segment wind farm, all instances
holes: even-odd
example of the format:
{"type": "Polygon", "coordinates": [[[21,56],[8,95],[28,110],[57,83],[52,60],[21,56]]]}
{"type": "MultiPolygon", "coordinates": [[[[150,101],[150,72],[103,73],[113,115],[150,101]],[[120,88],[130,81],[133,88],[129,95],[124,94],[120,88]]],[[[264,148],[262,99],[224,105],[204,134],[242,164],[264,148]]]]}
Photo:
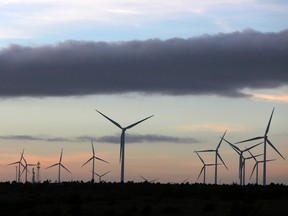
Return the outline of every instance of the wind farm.
{"type": "MultiPolygon", "coordinates": [[[[288,185],[271,183],[265,185],[259,181],[260,166],[264,163],[264,155],[262,151],[263,141],[259,143],[230,142],[227,137],[234,132],[224,131],[216,147],[200,148],[194,152],[197,157],[193,162],[195,170],[188,170],[185,179],[181,175],[181,182],[170,183],[174,181],[163,182],[160,178],[152,178],[155,173],[148,173],[148,177],[140,175],[143,181],[139,181],[139,174],[131,178],[131,172],[128,178],[124,182],[124,162],[125,130],[131,128],[152,117],[152,115],[125,127],[103,114],[97,111],[121,130],[120,143],[120,181],[110,180],[119,178],[119,172],[113,171],[119,166],[110,162],[110,156],[102,150],[98,150],[100,145],[95,137],[86,137],[86,142],[91,144],[91,149],[84,154],[77,149],[77,154],[81,155],[81,161],[74,156],[65,155],[65,167],[63,161],[63,148],[61,149],[59,161],[47,167],[41,172],[41,176],[53,168],[58,168],[58,175],[55,181],[48,179],[41,181],[35,181],[36,174],[34,169],[35,165],[39,176],[40,164],[39,159],[29,155],[29,164],[24,155],[24,148],[20,154],[20,159],[6,165],[11,168],[16,165],[16,182],[11,176],[11,182],[0,182],[0,189],[4,195],[8,191],[17,191],[17,187],[21,186],[22,196],[26,196],[26,202],[30,202],[34,199],[40,200],[44,199],[46,203],[37,202],[33,205],[33,211],[45,215],[57,214],[62,215],[69,213],[86,215],[97,209],[99,215],[115,214],[119,213],[137,215],[165,215],[169,214],[176,215],[201,215],[205,214],[224,215],[236,214],[235,212],[244,212],[244,214],[269,214],[280,215],[286,211],[285,207],[288,200],[288,185]],[[73,170],[66,168],[66,164],[72,167],[74,160],[79,162],[78,167],[90,169],[92,176],[87,180],[73,180],[73,170]],[[239,180],[227,183],[221,180],[228,174],[239,180]],[[64,173],[60,173],[63,169],[70,175],[69,180],[63,178],[64,173]],[[32,174],[28,180],[28,167],[33,167],[32,174]],[[227,160],[229,149],[233,158],[232,162],[227,160]],[[238,172],[231,172],[238,162],[238,172]],[[245,177],[247,170],[251,172],[249,180],[245,177]],[[97,143],[97,157],[95,152],[94,139],[97,143]],[[223,167],[226,172],[219,172],[219,167],[223,167]],[[31,158],[39,163],[30,163],[31,158]],[[278,195],[270,197],[272,192],[278,195]],[[25,173],[25,179],[20,177],[25,173]],[[255,174],[255,180],[251,177],[255,174]],[[95,176],[99,178],[95,182],[95,176]],[[173,201],[173,208],[170,207],[173,201]],[[30,196],[30,191],[34,191],[30,196]],[[253,159],[254,163],[250,163],[253,159]]],[[[31,212],[32,208],[23,204],[24,208],[12,209],[7,205],[3,208],[4,215],[31,212]]],[[[22,203],[23,201],[18,198],[19,192],[9,194],[10,203],[22,203]]],[[[138,171],[145,167],[145,163],[149,163],[149,157],[141,164],[135,164],[138,171]]],[[[146,150],[150,147],[150,156],[153,156],[153,145],[147,145],[146,150]]],[[[266,163],[271,162],[272,167],[274,159],[265,159],[266,163]]],[[[270,130],[271,116],[266,131],[270,130]]],[[[0,202],[6,202],[0,195],[0,202]]],[[[270,155],[270,151],[266,148],[266,154],[270,155]]],[[[131,166],[131,156],[127,164],[131,166]]],[[[129,142],[129,149],[134,147],[129,142]]],[[[277,155],[284,156],[277,150],[277,155]]],[[[193,151],[188,154],[193,157],[193,151]]],[[[133,138],[133,132],[129,135],[133,138]]],[[[273,144],[272,150],[276,149],[273,144]]],[[[169,158],[165,161],[160,162],[168,162],[169,158]]],[[[103,125],[99,123],[100,128],[103,125]]]]}

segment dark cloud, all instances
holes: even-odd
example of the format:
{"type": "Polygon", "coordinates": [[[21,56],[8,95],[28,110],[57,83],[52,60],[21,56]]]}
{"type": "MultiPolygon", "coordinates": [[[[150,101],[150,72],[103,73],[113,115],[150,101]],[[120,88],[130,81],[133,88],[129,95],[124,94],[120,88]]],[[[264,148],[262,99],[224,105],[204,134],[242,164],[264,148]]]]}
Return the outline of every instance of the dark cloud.
{"type": "Polygon", "coordinates": [[[153,39],[144,41],[135,41],[108,43],[104,42],[68,41],[51,46],[28,47],[13,45],[0,51],[0,97],[9,97],[30,96],[34,97],[49,96],[71,96],[95,94],[117,94],[131,92],[150,94],[184,95],[189,94],[211,94],[227,96],[246,96],[240,91],[245,88],[273,88],[288,84],[288,30],[277,33],[263,33],[252,30],[245,31],[211,36],[207,35],[195,38],[185,39],[176,38],[168,40],[153,39]]]}
{"type": "MultiPolygon", "coordinates": [[[[104,143],[120,144],[120,135],[110,136],[95,137],[89,136],[80,136],[72,138],[57,137],[41,136],[19,135],[8,135],[6,136],[0,136],[0,139],[9,140],[18,140],[25,141],[23,140],[34,141],[59,142],[90,142],[91,139],[95,142],[104,143]]],[[[152,143],[157,142],[157,143],[161,142],[166,143],[184,143],[182,144],[188,143],[186,144],[198,143],[198,140],[197,140],[193,138],[184,138],[168,136],[156,135],[152,135],[150,134],[146,135],[128,134],[130,135],[126,137],[125,143],[141,143],[145,142],[147,143],[151,142],[152,143]]]]}

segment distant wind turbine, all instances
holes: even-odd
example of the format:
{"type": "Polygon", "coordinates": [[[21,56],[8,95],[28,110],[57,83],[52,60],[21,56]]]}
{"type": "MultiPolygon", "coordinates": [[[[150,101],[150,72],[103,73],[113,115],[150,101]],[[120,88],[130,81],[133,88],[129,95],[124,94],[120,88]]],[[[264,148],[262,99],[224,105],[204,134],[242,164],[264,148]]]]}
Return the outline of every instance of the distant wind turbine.
{"type": "Polygon", "coordinates": [[[159,179],[159,178],[154,179],[149,181],[146,177],[145,179],[141,174],[140,176],[144,181],[146,183],[153,183],[159,179]]]}
{"type": "Polygon", "coordinates": [[[125,144],[125,132],[126,130],[131,128],[148,119],[154,116],[155,115],[152,115],[139,121],[132,124],[126,127],[122,127],[120,124],[108,117],[99,111],[97,109],[96,111],[111,122],[115,125],[122,130],[120,141],[120,154],[121,172],[121,179],[120,179],[123,184],[124,180],[124,162],[125,144]]]}
{"type": "Polygon", "coordinates": [[[198,153],[198,151],[195,151],[195,152],[201,161],[202,161],[203,165],[196,181],[197,182],[200,177],[203,171],[203,183],[206,184],[206,166],[213,166],[215,165],[216,166],[221,164],[206,164],[203,159],[202,159],[198,153]]]}
{"type": "Polygon", "coordinates": [[[92,160],[92,182],[94,182],[95,168],[94,170],[95,164],[95,159],[98,160],[103,161],[101,162],[110,163],[102,159],[95,156],[95,152],[93,142],[91,139],[92,151],[92,157],[85,162],[82,166],[82,167],[86,165],[86,164],[92,160]]]}
{"type": "Polygon", "coordinates": [[[24,156],[23,159],[25,164],[21,174],[22,175],[25,170],[25,182],[27,182],[27,176],[29,171],[28,170],[28,166],[36,166],[36,164],[28,164],[24,156]]]}
{"type": "MultiPolygon", "coordinates": [[[[215,152],[215,164],[218,164],[218,158],[220,159],[223,164],[226,168],[228,171],[228,168],[223,160],[220,155],[218,151],[222,142],[227,131],[225,131],[222,137],[221,138],[221,139],[215,150],[214,149],[212,150],[201,150],[196,152],[215,152]]],[[[217,178],[218,172],[218,167],[219,166],[215,165],[215,171],[214,184],[217,185],[217,180],[218,176],[217,178]]]]}
{"type": "Polygon", "coordinates": [[[60,179],[61,172],[60,174],[61,167],[63,168],[70,173],[72,173],[60,162],[62,162],[63,148],[62,148],[60,156],[59,162],[48,167],[45,169],[48,169],[55,166],[58,166],[58,183],[60,183],[60,182],[61,177],[60,179]]]}
{"type": "MultiPolygon", "coordinates": [[[[112,170],[108,171],[101,175],[95,172],[93,173],[96,174],[99,178],[99,183],[103,182],[102,181],[102,177],[111,172],[111,171],[112,170]]],[[[92,171],[91,170],[91,172],[92,172],[92,171]]]]}
{"type": "MultiPolygon", "coordinates": [[[[254,159],[255,163],[254,165],[249,179],[251,179],[254,172],[256,171],[255,175],[257,176],[255,176],[256,180],[256,181],[257,186],[259,181],[257,180],[259,179],[258,174],[258,167],[259,163],[263,163],[264,161],[265,160],[258,161],[260,160],[257,160],[256,156],[255,156],[248,150],[249,153],[253,159],[254,159]]],[[[271,160],[266,160],[266,162],[269,162],[277,160],[275,159],[269,159],[271,160]]]]}
{"type": "Polygon", "coordinates": [[[239,173],[240,185],[244,185],[245,183],[245,160],[249,158],[245,158],[243,154],[245,153],[243,152],[249,151],[249,150],[258,146],[261,144],[262,144],[262,142],[254,145],[250,147],[243,150],[240,149],[236,146],[230,142],[223,138],[224,141],[228,143],[239,156],[239,173]]]}
{"type": "Polygon", "coordinates": [[[20,160],[9,164],[7,165],[11,165],[18,164],[18,176],[17,174],[18,180],[17,180],[19,184],[20,182],[20,176],[21,176],[20,172],[20,168],[21,166],[24,167],[23,163],[22,163],[24,152],[24,148],[21,154],[20,153],[21,157],[20,155],[20,160]]]}
{"type": "Polygon", "coordinates": [[[272,113],[271,113],[269,121],[265,131],[264,136],[260,136],[249,139],[235,143],[237,144],[252,141],[262,139],[264,139],[264,151],[263,168],[263,184],[265,187],[266,183],[266,173],[267,151],[267,142],[285,161],[285,159],[282,155],[270,141],[268,138],[268,134],[270,127],[270,126],[274,111],[275,108],[273,108],[272,113]]]}

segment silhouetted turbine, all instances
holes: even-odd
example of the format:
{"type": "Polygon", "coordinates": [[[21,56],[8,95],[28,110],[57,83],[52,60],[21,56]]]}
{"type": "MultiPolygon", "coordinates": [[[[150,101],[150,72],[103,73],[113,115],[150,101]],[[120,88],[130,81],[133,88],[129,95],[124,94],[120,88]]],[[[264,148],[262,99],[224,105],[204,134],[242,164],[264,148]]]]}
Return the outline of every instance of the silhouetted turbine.
{"type": "Polygon", "coordinates": [[[232,148],[239,156],[239,173],[240,185],[246,184],[245,183],[245,172],[244,175],[244,179],[243,176],[243,166],[244,164],[245,165],[245,161],[244,163],[243,165],[243,160],[244,162],[245,160],[245,157],[244,159],[243,153],[253,148],[254,148],[259,145],[263,143],[262,142],[252,146],[243,150],[240,149],[236,146],[230,142],[223,138],[223,140],[229,144],[232,148]]]}
{"type": "Polygon", "coordinates": [[[142,176],[141,174],[140,176],[144,181],[144,182],[148,183],[152,183],[158,180],[159,178],[154,179],[150,181],[142,176]]]}
{"type": "Polygon", "coordinates": [[[60,175],[61,175],[60,173],[61,167],[63,168],[70,173],[72,173],[60,162],[62,162],[63,148],[62,148],[60,156],[59,162],[48,167],[45,169],[48,169],[55,166],[58,166],[58,183],[62,182],[60,181],[61,179],[60,175]]]}
{"type": "Polygon", "coordinates": [[[82,167],[86,165],[86,164],[92,160],[92,182],[94,182],[94,177],[95,171],[94,166],[95,168],[95,159],[98,160],[103,161],[101,162],[110,163],[102,159],[95,156],[95,152],[93,142],[91,139],[92,151],[92,157],[85,162],[82,166],[82,167]]]}
{"type": "MultiPolygon", "coordinates": [[[[201,150],[196,152],[215,152],[215,164],[218,164],[218,158],[220,159],[223,164],[226,168],[228,171],[228,168],[223,160],[220,155],[218,151],[222,142],[227,131],[225,131],[222,137],[221,138],[221,139],[215,150],[214,149],[212,150],[201,150]]],[[[214,184],[217,184],[218,172],[218,167],[219,166],[215,165],[215,171],[214,184]]]]}
{"type": "Polygon", "coordinates": [[[25,174],[25,182],[27,182],[27,176],[29,171],[28,170],[28,166],[38,166],[35,164],[28,164],[24,156],[23,155],[23,159],[25,164],[23,169],[21,173],[21,176],[25,170],[26,171],[25,174]]]}
{"type": "Polygon", "coordinates": [[[22,162],[23,157],[24,153],[24,148],[21,154],[20,153],[21,157],[20,155],[20,160],[19,161],[8,164],[9,165],[19,164],[18,165],[18,183],[20,183],[20,175],[21,177],[20,170],[20,166],[24,167],[23,163],[22,162]]]}
{"type": "MultiPolygon", "coordinates": [[[[258,167],[259,163],[263,163],[264,161],[265,160],[258,161],[256,157],[257,156],[254,156],[248,149],[248,151],[251,156],[255,161],[255,163],[252,170],[249,180],[251,179],[254,172],[255,171],[256,171],[255,175],[257,176],[255,176],[256,180],[256,184],[258,184],[259,181],[257,180],[259,179],[258,175],[259,171],[258,173],[258,167]]],[[[275,159],[269,159],[271,160],[266,160],[266,162],[269,162],[277,160],[275,159]]]]}
{"type": "MultiPolygon", "coordinates": [[[[95,172],[93,173],[96,174],[99,178],[99,183],[103,182],[102,181],[102,179],[101,181],[102,177],[111,172],[111,170],[107,172],[105,172],[105,173],[101,175],[95,172]]],[[[92,171],[91,170],[91,172],[92,172],[92,171]]]]}
{"type": "Polygon", "coordinates": [[[282,155],[270,141],[268,138],[268,134],[270,127],[270,126],[274,111],[274,107],[271,114],[269,121],[265,131],[264,136],[260,136],[249,139],[235,143],[237,144],[252,141],[262,139],[264,139],[264,151],[263,168],[263,184],[265,187],[266,183],[266,165],[267,159],[266,161],[267,154],[266,150],[267,146],[267,142],[285,161],[285,159],[282,155]]]}
{"type": "Polygon", "coordinates": [[[203,171],[203,183],[206,184],[206,166],[213,166],[215,165],[216,166],[221,164],[206,164],[203,159],[202,159],[198,153],[198,151],[195,151],[195,152],[199,158],[202,162],[203,163],[203,167],[202,167],[200,172],[197,178],[196,182],[197,182],[203,171]]]}
{"type": "Polygon", "coordinates": [[[124,161],[125,143],[125,132],[126,130],[131,128],[148,119],[154,116],[155,115],[152,115],[137,122],[130,125],[126,127],[122,127],[120,124],[108,117],[99,111],[97,109],[96,111],[111,122],[115,125],[122,130],[120,141],[120,154],[121,172],[121,179],[120,179],[123,184],[124,180],[124,161]]]}

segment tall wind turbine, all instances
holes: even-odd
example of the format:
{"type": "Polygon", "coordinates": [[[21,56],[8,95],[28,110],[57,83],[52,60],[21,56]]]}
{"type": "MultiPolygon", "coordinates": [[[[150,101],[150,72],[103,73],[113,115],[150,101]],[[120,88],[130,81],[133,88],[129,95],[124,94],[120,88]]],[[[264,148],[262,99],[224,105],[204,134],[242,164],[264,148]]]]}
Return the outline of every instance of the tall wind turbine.
{"type": "Polygon", "coordinates": [[[48,167],[45,169],[48,169],[55,166],[58,166],[58,183],[60,183],[60,177],[61,173],[60,175],[61,166],[63,168],[70,173],[72,173],[60,162],[62,162],[63,148],[62,148],[60,156],[59,162],[48,167]]]}
{"type": "Polygon", "coordinates": [[[245,160],[249,158],[245,158],[243,154],[245,153],[243,152],[249,151],[249,150],[258,146],[261,144],[262,144],[262,142],[254,145],[250,147],[243,150],[240,149],[236,146],[230,142],[223,138],[224,141],[228,143],[239,156],[239,173],[240,185],[244,185],[245,183],[245,160]]]}
{"type": "Polygon", "coordinates": [[[206,164],[203,159],[202,159],[198,153],[198,151],[195,151],[195,152],[203,164],[203,165],[196,181],[198,181],[198,180],[202,173],[203,171],[203,183],[206,184],[206,166],[213,166],[215,165],[216,166],[221,164],[206,164]]]}
{"type": "MultiPolygon", "coordinates": [[[[254,172],[256,171],[255,175],[256,175],[256,182],[257,186],[259,181],[257,180],[259,179],[258,174],[258,167],[259,163],[263,163],[264,161],[265,160],[258,161],[260,160],[257,160],[256,156],[255,156],[248,150],[249,153],[253,159],[254,159],[255,163],[254,165],[249,179],[251,179],[254,172]]],[[[271,160],[266,160],[266,162],[269,162],[277,160],[275,159],[269,159],[271,160]]]]}
{"type": "Polygon", "coordinates": [[[85,162],[82,166],[82,167],[86,165],[86,164],[92,160],[92,182],[94,182],[94,178],[95,172],[94,168],[95,166],[95,159],[102,161],[106,163],[110,163],[100,158],[95,156],[95,152],[93,142],[91,139],[92,151],[92,157],[85,162]]]}
{"type": "Polygon", "coordinates": [[[111,122],[115,125],[122,130],[121,136],[120,139],[120,154],[121,172],[121,181],[123,184],[124,180],[124,162],[125,144],[125,132],[126,130],[131,128],[148,119],[154,116],[155,115],[152,115],[139,121],[132,124],[126,127],[122,127],[120,124],[108,117],[99,111],[97,109],[96,111],[111,122]]]}
{"type": "MultiPolygon", "coordinates": [[[[218,158],[219,158],[226,168],[228,171],[228,168],[221,157],[218,151],[222,142],[227,131],[225,131],[222,137],[221,138],[221,139],[215,150],[214,149],[212,150],[201,150],[196,152],[215,152],[215,164],[218,164],[218,158]]],[[[217,183],[218,167],[219,166],[215,165],[215,177],[214,184],[216,185],[217,183]]]]}
{"type": "Polygon", "coordinates": [[[11,165],[18,164],[18,176],[17,174],[18,179],[17,180],[19,184],[20,182],[20,175],[21,177],[20,170],[20,166],[24,167],[23,163],[22,163],[24,152],[24,148],[21,154],[20,153],[21,157],[20,155],[20,160],[9,164],[7,165],[11,165]]]}
{"type": "Polygon", "coordinates": [[[285,159],[282,155],[270,141],[268,138],[268,134],[270,127],[270,126],[274,111],[275,108],[274,107],[270,116],[270,118],[265,131],[264,136],[260,136],[249,139],[235,143],[237,144],[252,141],[262,139],[264,139],[264,151],[263,168],[263,184],[265,187],[266,183],[266,173],[267,151],[267,142],[285,161],[285,159]]]}

